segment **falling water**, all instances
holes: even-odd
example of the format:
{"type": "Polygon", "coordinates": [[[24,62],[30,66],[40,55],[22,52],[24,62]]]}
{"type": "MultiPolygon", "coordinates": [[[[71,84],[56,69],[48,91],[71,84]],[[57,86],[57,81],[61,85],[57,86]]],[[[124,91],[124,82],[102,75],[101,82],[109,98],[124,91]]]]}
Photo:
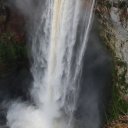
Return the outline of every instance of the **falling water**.
{"type": "Polygon", "coordinates": [[[74,127],[73,124],[73,112],[75,111],[77,104],[77,98],[79,94],[79,89],[80,85],[79,84],[81,75],[82,63],[83,57],[86,49],[86,45],[91,24],[95,0],[47,0],[43,3],[42,12],[42,16],[40,20],[39,24],[35,24],[36,28],[33,35],[32,43],[32,47],[33,64],[31,70],[34,78],[33,87],[31,91],[31,94],[35,104],[35,107],[24,103],[18,102],[13,103],[8,112],[7,119],[8,117],[8,125],[12,128],[70,128],[74,127]]]}

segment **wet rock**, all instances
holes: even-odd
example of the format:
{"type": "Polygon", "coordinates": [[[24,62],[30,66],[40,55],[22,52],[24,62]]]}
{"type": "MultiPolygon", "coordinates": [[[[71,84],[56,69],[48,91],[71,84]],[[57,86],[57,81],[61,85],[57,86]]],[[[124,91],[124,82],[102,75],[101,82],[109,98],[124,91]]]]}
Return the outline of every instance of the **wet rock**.
{"type": "Polygon", "coordinates": [[[0,34],[3,33],[5,33],[12,32],[14,36],[14,39],[18,42],[24,42],[25,40],[25,32],[24,27],[25,29],[25,24],[24,17],[18,12],[12,8],[11,8],[5,4],[4,4],[0,6],[0,34]]]}
{"type": "MultiPolygon", "coordinates": [[[[121,15],[119,10],[118,8],[112,7],[111,12],[111,18],[114,30],[114,32],[113,30],[116,40],[114,44],[114,47],[112,49],[114,50],[116,57],[120,59],[123,63],[124,61],[124,66],[126,67],[125,71],[123,67],[123,69],[119,68],[118,73],[121,74],[124,72],[127,72],[123,74],[126,75],[123,77],[125,77],[124,81],[125,79],[126,84],[128,84],[128,69],[127,71],[128,65],[128,26],[124,25],[121,25],[124,23],[121,23],[120,16],[121,15]]],[[[128,95],[128,90],[126,91],[126,95],[128,95]]],[[[128,24],[128,20],[127,22],[124,24],[128,24]]],[[[128,14],[128,9],[127,11],[127,16],[128,14]]],[[[125,96],[126,100],[127,99],[126,97],[128,96],[125,96]]],[[[128,89],[128,87],[126,88],[128,89]]]]}
{"type": "Polygon", "coordinates": [[[126,0],[120,0],[122,1],[116,0],[99,0],[98,4],[99,4],[97,8],[96,9],[97,15],[99,16],[99,20],[102,25],[102,28],[101,35],[103,38],[108,49],[111,53],[112,54],[115,67],[115,73],[116,75],[114,79],[116,82],[116,84],[115,84],[119,89],[121,92],[122,97],[126,97],[123,99],[127,99],[128,91],[128,1],[126,0]],[[97,11],[98,9],[98,13],[97,11]]]}

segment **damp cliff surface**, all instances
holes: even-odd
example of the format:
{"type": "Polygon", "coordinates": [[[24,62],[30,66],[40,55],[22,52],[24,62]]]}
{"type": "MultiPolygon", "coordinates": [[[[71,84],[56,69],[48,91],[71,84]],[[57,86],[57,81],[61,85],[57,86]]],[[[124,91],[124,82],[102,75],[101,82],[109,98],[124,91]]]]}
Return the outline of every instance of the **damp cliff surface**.
{"type": "MultiPolygon", "coordinates": [[[[124,92],[125,93],[125,97],[124,97],[127,102],[128,102],[128,69],[127,71],[128,65],[128,7],[127,8],[125,7],[126,8],[126,12],[123,12],[124,11],[123,9],[119,9],[115,7],[112,7],[111,10],[110,15],[111,13],[111,20],[113,27],[113,32],[115,36],[115,44],[114,42],[113,46],[110,44],[115,53],[116,58],[117,58],[125,64],[122,64],[122,67],[119,68],[118,73],[120,75],[122,74],[124,78],[124,80],[123,78],[125,85],[126,83],[125,87],[123,84],[121,88],[124,92]],[[126,13],[126,16],[125,14],[126,13]]],[[[125,5],[127,6],[128,6],[128,5],[125,5]]]]}
{"type": "MultiPolygon", "coordinates": [[[[5,91],[8,96],[7,97],[15,97],[14,95],[20,93],[21,92],[22,94],[22,88],[21,90],[20,85],[23,86],[27,86],[28,82],[27,78],[32,76],[30,74],[29,67],[30,67],[27,55],[26,43],[25,32],[25,28],[24,30],[25,23],[24,18],[22,15],[12,8],[8,7],[4,0],[0,0],[0,90],[4,89],[7,91],[5,91]],[[13,91],[12,89],[12,93],[10,96],[9,92],[9,89],[12,87],[16,88],[13,91]],[[26,79],[26,83],[24,80],[22,79],[26,79]],[[16,86],[19,85],[18,87],[16,86]]],[[[2,94],[4,95],[4,91],[0,91],[0,102],[3,97],[2,94]]],[[[1,112],[0,114],[0,120],[1,118],[1,112]]],[[[1,109],[1,104],[0,106],[0,111],[1,109]]],[[[30,77],[29,81],[31,79],[30,77]]]]}
{"type": "Polygon", "coordinates": [[[107,48],[110,52],[113,58],[113,63],[114,67],[113,72],[113,84],[112,101],[110,106],[110,110],[108,115],[108,121],[113,120],[113,123],[110,123],[107,127],[111,128],[115,127],[119,127],[124,128],[128,126],[128,121],[127,123],[128,115],[127,117],[128,109],[128,1],[126,0],[122,1],[114,0],[115,1],[109,0],[100,0],[102,1],[98,1],[98,4],[96,8],[96,14],[97,14],[99,18],[99,22],[101,23],[101,32],[100,34],[101,36],[104,40],[104,42],[107,48]],[[120,122],[120,118],[123,118],[125,123],[120,122]],[[123,116],[124,114],[124,118],[123,116]]]}
{"type": "Polygon", "coordinates": [[[28,61],[26,47],[25,31],[24,28],[25,23],[24,22],[24,17],[20,14],[18,13],[14,10],[10,8],[2,1],[0,1],[0,77],[4,76],[9,73],[7,72],[13,72],[11,71],[18,69],[16,68],[28,67],[28,61]]]}

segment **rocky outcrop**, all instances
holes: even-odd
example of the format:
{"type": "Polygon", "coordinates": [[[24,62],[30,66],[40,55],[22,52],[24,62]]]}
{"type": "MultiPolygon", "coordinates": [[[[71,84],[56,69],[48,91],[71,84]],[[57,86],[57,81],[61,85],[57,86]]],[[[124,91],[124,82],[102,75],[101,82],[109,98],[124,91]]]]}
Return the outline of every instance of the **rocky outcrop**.
{"type": "Polygon", "coordinates": [[[24,28],[25,25],[24,18],[21,14],[17,13],[16,10],[11,9],[7,6],[3,5],[0,9],[0,36],[3,32],[4,33],[10,32],[14,34],[13,35],[14,40],[16,40],[18,42],[22,42],[26,41],[23,39],[25,39],[24,28]]]}
{"type": "Polygon", "coordinates": [[[128,1],[110,0],[100,0],[98,1],[98,5],[96,8],[96,12],[98,16],[102,27],[101,31],[101,35],[103,38],[106,45],[110,51],[113,57],[114,65],[115,69],[114,82],[115,84],[118,88],[120,95],[121,93],[122,98],[128,101],[128,1]]]}
{"type": "Polygon", "coordinates": [[[0,77],[6,76],[5,75],[9,72],[11,72],[17,68],[20,68],[25,67],[28,65],[28,61],[26,49],[25,30],[24,31],[25,26],[24,17],[15,10],[12,9],[14,8],[11,8],[4,4],[5,3],[0,1],[0,77]]]}
{"type": "Polygon", "coordinates": [[[107,117],[107,122],[108,122],[105,128],[117,128],[115,127],[122,128],[127,128],[128,126],[128,120],[127,122],[128,116],[128,0],[97,0],[96,13],[98,17],[99,21],[101,25],[100,34],[102,38],[104,41],[104,43],[108,50],[111,54],[113,59],[113,83],[112,98],[108,112],[107,117]],[[125,117],[123,121],[123,122],[119,120],[120,118],[121,117],[125,117]]]}
{"type": "Polygon", "coordinates": [[[128,9],[128,5],[123,5],[127,7],[124,7],[124,11],[121,7],[121,9],[116,7],[112,7],[111,10],[110,14],[111,18],[111,22],[113,26],[113,33],[115,36],[115,40],[113,44],[113,46],[111,46],[114,51],[116,59],[117,57],[122,63],[122,64],[118,69],[118,77],[122,77],[121,78],[120,80],[124,80],[121,82],[124,84],[120,85],[119,85],[123,93],[125,93],[124,99],[128,101],[128,96],[127,98],[128,94],[128,9]]]}

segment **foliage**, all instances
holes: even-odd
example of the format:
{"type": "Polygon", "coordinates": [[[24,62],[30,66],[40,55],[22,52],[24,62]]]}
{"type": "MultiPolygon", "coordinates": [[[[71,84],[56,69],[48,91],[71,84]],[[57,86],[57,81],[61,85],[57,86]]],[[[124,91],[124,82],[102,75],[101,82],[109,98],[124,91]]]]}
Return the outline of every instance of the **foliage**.
{"type": "Polygon", "coordinates": [[[123,97],[126,92],[127,94],[126,90],[128,90],[125,88],[128,88],[128,84],[125,81],[125,73],[124,75],[125,71],[126,67],[125,68],[126,64],[124,62],[118,59],[116,59],[115,61],[114,59],[115,67],[113,70],[113,82],[112,99],[108,113],[107,117],[108,121],[111,121],[119,118],[120,115],[124,115],[128,114],[128,102],[125,101],[124,97],[123,97]],[[118,66],[124,69],[121,74],[118,74],[118,66]]]}
{"type": "MultiPolygon", "coordinates": [[[[97,17],[98,15],[99,21],[102,27],[101,28],[101,36],[103,39],[105,43],[105,45],[110,52],[113,58],[114,69],[113,70],[113,84],[112,99],[107,115],[106,115],[108,122],[117,119],[120,115],[124,115],[128,114],[128,102],[124,100],[126,99],[124,97],[128,92],[128,85],[126,81],[127,65],[121,58],[117,57],[115,49],[116,49],[115,45],[117,40],[115,36],[114,29],[113,30],[113,25],[111,24],[110,15],[111,8],[112,6],[116,6],[119,9],[120,13],[120,19],[121,19],[123,15],[124,18],[128,17],[126,15],[126,4],[121,4],[124,2],[120,1],[117,1],[119,2],[113,5],[112,4],[109,0],[100,0],[97,2],[96,11],[96,12],[97,17]]],[[[123,24],[125,24],[127,23],[123,21],[125,20],[121,20],[119,21],[123,24]]]]}
{"type": "Polygon", "coordinates": [[[25,62],[27,58],[25,43],[24,42],[20,42],[20,43],[15,40],[14,38],[14,34],[9,32],[5,32],[7,33],[2,33],[0,36],[0,73],[6,72],[8,71],[4,71],[8,69],[8,68],[12,68],[17,66],[25,62]]]}

